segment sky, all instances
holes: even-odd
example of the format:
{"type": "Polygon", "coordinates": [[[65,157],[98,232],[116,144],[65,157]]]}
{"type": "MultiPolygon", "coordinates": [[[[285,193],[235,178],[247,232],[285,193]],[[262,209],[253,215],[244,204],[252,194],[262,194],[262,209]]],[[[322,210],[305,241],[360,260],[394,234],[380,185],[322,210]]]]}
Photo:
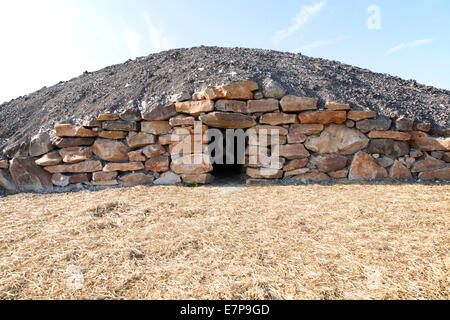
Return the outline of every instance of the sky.
{"type": "Polygon", "coordinates": [[[285,0],[230,0],[226,1],[200,0],[1,0],[0,5],[0,103],[78,76],[85,71],[95,71],[107,66],[168,49],[205,46],[242,47],[269,49],[299,53],[309,56],[335,60],[383,73],[387,73],[441,88],[450,89],[450,0],[285,0]]]}

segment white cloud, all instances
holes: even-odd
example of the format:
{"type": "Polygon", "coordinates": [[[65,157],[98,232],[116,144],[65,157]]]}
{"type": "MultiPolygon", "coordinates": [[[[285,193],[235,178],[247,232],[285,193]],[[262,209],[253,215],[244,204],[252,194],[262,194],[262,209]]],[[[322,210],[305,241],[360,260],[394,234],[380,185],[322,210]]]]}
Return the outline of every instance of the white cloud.
{"type": "Polygon", "coordinates": [[[170,49],[170,43],[167,37],[164,35],[162,30],[157,28],[153,23],[149,16],[148,12],[144,11],[142,13],[146,22],[148,30],[150,36],[150,40],[152,44],[152,47],[157,51],[163,51],[169,49],[170,49]]]}
{"type": "Polygon", "coordinates": [[[273,45],[278,45],[282,41],[290,36],[310,21],[310,19],[319,13],[326,4],[326,1],[320,1],[319,3],[315,2],[311,5],[306,5],[302,6],[300,12],[296,15],[291,24],[289,28],[282,30],[276,32],[272,38],[273,45]]]}
{"type": "Polygon", "coordinates": [[[341,36],[337,38],[329,40],[319,40],[309,44],[303,46],[298,49],[294,49],[290,51],[292,52],[306,52],[323,47],[329,46],[348,39],[350,38],[347,36],[341,36]]]}
{"type": "Polygon", "coordinates": [[[417,40],[404,43],[402,43],[388,50],[387,53],[393,53],[405,48],[414,48],[428,44],[432,42],[436,41],[436,39],[424,39],[422,40],[417,40]]]}

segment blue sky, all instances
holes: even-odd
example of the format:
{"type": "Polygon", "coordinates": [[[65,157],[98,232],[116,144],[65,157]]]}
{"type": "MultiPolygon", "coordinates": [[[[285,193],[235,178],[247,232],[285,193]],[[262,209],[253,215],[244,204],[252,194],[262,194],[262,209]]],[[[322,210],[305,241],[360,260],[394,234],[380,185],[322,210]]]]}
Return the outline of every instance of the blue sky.
{"type": "Polygon", "coordinates": [[[450,0],[444,0],[369,0],[288,0],[284,1],[248,0],[209,1],[199,0],[127,0],[0,0],[0,103],[8,100],[77,76],[86,70],[94,71],[106,66],[167,49],[192,47],[201,45],[214,46],[259,48],[298,52],[309,56],[331,59],[408,79],[417,79],[420,83],[450,89],[450,0]]]}

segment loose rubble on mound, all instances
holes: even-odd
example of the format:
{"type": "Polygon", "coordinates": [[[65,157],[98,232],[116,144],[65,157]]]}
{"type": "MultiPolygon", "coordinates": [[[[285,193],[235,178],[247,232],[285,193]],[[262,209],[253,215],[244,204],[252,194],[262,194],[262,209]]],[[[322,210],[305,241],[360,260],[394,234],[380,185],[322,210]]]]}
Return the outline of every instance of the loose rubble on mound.
{"type": "Polygon", "coordinates": [[[30,143],[22,145],[11,158],[0,161],[0,185],[10,192],[23,191],[43,192],[77,190],[87,187],[96,187],[176,184],[183,183],[208,184],[214,180],[214,168],[208,148],[209,141],[208,129],[242,129],[247,133],[244,169],[248,184],[283,181],[320,182],[336,179],[365,180],[389,179],[410,181],[425,180],[450,181],[450,138],[445,136],[446,130],[434,130],[430,124],[401,116],[393,118],[382,117],[370,110],[354,110],[344,101],[329,101],[320,109],[317,99],[289,94],[274,81],[261,84],[251,81],[241,81],[195,93],[192,100],[181,95],[177,102],[165,104],[155,103],[142,110],[132,107],[119,114],[111,113],[98,115],[97,120],[87,120],[78,125],[65,123],[55,124],[54,134],[42,133],[32,138],[30,143]],[[264,132],[271,136],[278,136],[276,140],[266,139],[263,144],[250,133],[264,132]],[[278,159],[267,159],[275,154],[278,159]]]}

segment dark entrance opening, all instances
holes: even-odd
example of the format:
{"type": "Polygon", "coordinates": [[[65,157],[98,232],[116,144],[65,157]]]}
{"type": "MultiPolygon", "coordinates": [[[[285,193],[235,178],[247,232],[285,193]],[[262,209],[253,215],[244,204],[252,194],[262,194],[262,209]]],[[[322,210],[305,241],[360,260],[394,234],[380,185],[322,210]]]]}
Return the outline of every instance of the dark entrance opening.
{"type": "MultiPolygon", "coordinates": [[[[243,161],[239,161],[239,152],[243,152],[239,148],[239,139],[236,137],[234,137],[234,142],[226,138],[226,131],[224,130],[222,131],[223,139],[223,151],[222,155],[218,154],[217,149],[211,150],[211,156],[215,159],[219,159],[223,160],[213,164],[213,170],[212,175],[216,178],[216,182],[221,183],[240,182],[244,180],[245,174],[244,165],[239,163],[243,161]],[[228,151],[228,159],[227,156],[227,149],[228,151]]],[[[211,141],[214,142],[214,139],[211,141]]]]}

